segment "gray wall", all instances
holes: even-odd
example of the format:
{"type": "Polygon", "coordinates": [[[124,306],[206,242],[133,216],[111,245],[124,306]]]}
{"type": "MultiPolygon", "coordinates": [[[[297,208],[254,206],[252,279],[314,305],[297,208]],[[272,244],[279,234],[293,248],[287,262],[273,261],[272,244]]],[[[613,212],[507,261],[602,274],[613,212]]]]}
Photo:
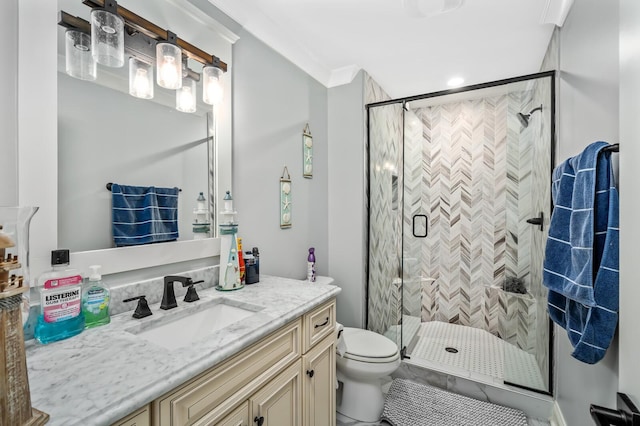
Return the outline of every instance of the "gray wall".
{"type": "MultiPolygon", "coordinates": [[[[560,66],[557,163],[561,162],[569,156],[576,155],[588,144],[597,140],[617,142],[619,138],[618,125],[618,2],[604,2],[600,0],[577,0],[574,4],[560,33],[560,66]]],[[[589,414],[589,404],[593,403],[614,408],[618,383],[617,342],[613,342],[604,359],[594,366],[582,363],[570,357],[572,349],[564,330],[556,327],[556,392],[558,404],[568,425],[585,425],[592,424],[589,414]]]]}
{"type": "MultiPolygon", "coordinates": [[[[640,288],[637,284],[637,278],[640,274],[640,265],[637,258],[637,243],[640,239],[640,229],[637,225],[637,213],[640,208],[640,200],[634,195],[625,197],[623,192],[620,215],[621,227],[625,231],[621,236],[621,277],[619,346],[619,390],[629,394],[636,404],[640,404],[640,371],[637,354],[640,350],[637,327],[638,317],[637,303],[640,298],[640,288]]],[[[637,161],[640,156],[640,145],[637,140],[640,133],[640,96],[640,42],[640,3],[636,0],[621,0],[620,5],[620,142],[623,152],[620,158],[620,187],[631,189],[628,193],[633,193],[640,178],[640,172],[637,161]]]]}
{"type": "MultiPolygon", "coordinates": [[[[113,247],[111,207],[111,193],[104,188],[107,182],[129,185],[169,187],[181,187],[178,206],[179,240],[193,240],[192,226],[198,193],[208,194],[207,123],[205,106],[198,104],[198,114],[187,114],[157,102],[135,98],[126,93],[90,82],[82,81],[58,72],[58,245],[74,252],[109,248],[113,247]],[[84,111],[99,111],[99,115],[85,114],[84,111]]],[[[156,97],[162,96],[162,89],[156,87],[156,97]]],[[[175,103],[175,95],[171,94],[170,101],[175,103]]]]}
{"type": "Polygon", "coordinates": [[[328,103],[329,164],[329,185],[330,191],[328,195],[329,217],[329,273],[342,289],[337,300],[337,320],[346,326],[363,327],[364,321],[366,250],[365,245],[365,219],[364,154],[364,74],[361,70],[350,84],[329,89],[328,103]]]}
{"type": "Polygon", "coordinates": [[[18,51],[18,0],[9,0],[3,3],[3,12],[0,17],[0,37],[3,41],[4,60],[0,66],[0,99],[2,103],[0,118],[0,180],[3,184],[0,193],[0,206],[17,205],[18,201],[17,182],[17,148],[18,128],[17,107],[18,51]]]}
{"type": "Polygon", "coordinates": [[[329,275],[327,200],[328,188],[327,89],[308,75],[246,31],[241,31],[233,49],[233,91],[233,183],[234,207],[238,211],[239,233],[245,249],[257,246],[260,250],[261,273],[301,279],[306,277],[306,260],[309,247],[316,247],[317,274],[329,275]],[[292,228],[279,229],[279,179],[286,164],[292,180],[292,228]],[[302,131],[308,122],[314,141],[313,179],[302,178],[302,131]]]}

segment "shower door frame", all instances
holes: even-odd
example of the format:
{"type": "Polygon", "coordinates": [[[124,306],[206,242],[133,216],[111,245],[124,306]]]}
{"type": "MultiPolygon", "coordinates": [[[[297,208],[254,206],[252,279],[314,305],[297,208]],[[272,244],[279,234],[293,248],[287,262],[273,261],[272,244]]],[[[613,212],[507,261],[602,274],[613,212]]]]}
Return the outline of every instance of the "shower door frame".
{"type": "MultiPolygon", "coordinates": [[[[427,99],[494,87],[543,78],[550,78],[550,170],[553,171],[555,164],[557,141],[556,143],[556,97],[557,71],[550,70],[541,72],[451,89],[370,103],[365,105],[366,113],[366,145],[365,149],[366,205],[367,216],[366,221],[366,253],[365,274],[366,278],[365,295],[365,329],[368,329],[369,315],[369,266],[370,258],[369,249],[370,237],[371,177],[370,162],[371,158],[370,151],[370,128],[371,108],[380,107],[388,105],[401,104],[402,108],[402,162],[404,168],[405,146],[404,140],[405,124],[405,103],[413,101],[427,99]]],[[[504,384],[516,387],[541,394],[553,396],[554,392],[554,373],[555,369],[554,354],[554,327],[552,321],[548,321],[549,351],[548,391],[533,388],[504,380],[504,384]]],[[[401,358],[406,358],[406,346],[402,339],[402,327],[400,333],[401,358]]],[[[401,252],[404,253],[404,220],[401,220],[401,252]]],[[[404,291],[400,291],[400,304],[404,307],[404,291]]],[[[549,198],[550,212],[553,212],[553,202],[549,198]]],[[[402,207],[402,218],[404,215],[404,201],[402,207]]]]}

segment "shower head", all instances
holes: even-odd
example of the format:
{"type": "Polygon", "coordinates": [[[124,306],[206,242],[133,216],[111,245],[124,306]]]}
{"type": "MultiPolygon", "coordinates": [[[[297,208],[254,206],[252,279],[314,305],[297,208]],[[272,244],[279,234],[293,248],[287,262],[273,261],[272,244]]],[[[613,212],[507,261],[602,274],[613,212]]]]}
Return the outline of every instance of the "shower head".
{"type": "Polygon", "coordinates": [[[528,122],[530,115],[530,114],[517,113],[517,117],[524,128],[528,127],[528,122]]]}
{"type": "Polygon", "coordinates": [[[535,108],[528,113],[529,114],[517,113],[517,117],[524,128],[528,127],[529,121],[530,118],[533,113],[537,111],[542,111],[542,105],[539,105],[541,106],[535,108]]]}

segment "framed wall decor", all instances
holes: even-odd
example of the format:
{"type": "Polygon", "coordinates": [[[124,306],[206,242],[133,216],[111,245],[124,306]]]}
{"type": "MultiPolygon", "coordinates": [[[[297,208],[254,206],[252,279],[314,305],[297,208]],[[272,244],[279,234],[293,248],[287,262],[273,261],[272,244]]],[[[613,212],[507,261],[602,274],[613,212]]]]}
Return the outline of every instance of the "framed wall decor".
{"type": "Polygon", "coordinates": [[[303,178],[313,178],[313,141],[308,122],[303,130],[303,135],[302,139],[303,143],[303,178]]]}
{"type": "Polygon", "coordinates": [[[282,175],[280,179],[280,227],[284,229],[285,228],[290,228],[292,224],[291,219],[291,208],[292,194],[291,179],[290,175],[286,166],[285,165],[282,175]]]}

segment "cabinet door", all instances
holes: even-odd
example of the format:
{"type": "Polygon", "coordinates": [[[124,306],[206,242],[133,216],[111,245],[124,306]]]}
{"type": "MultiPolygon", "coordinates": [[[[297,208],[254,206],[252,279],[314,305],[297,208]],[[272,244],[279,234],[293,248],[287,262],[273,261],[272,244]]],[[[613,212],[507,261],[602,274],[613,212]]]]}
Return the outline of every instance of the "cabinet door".
{"type": "Polygon", "coordinates": [[[249,426],[249,403],[250,402],[246,401],[243,403],[231,413],[221,420],[216,426],[249,426]]]}
{"type": "Polygon", "coordinates": [[[302,424],[301,395],[301,361],[300,359],[276,377],[250,398],[251,412],[250,420],[252,420],[254,426],[298,426],[302,424]]]}
{"type": "Polygon", "coordinates": [[[303,413],[305,426],[335,426],[335,410],[336,388],[335,368],[336,364],[335,353],[335,338],[333,334],[312,348],[303,358],[303,413]]]}

